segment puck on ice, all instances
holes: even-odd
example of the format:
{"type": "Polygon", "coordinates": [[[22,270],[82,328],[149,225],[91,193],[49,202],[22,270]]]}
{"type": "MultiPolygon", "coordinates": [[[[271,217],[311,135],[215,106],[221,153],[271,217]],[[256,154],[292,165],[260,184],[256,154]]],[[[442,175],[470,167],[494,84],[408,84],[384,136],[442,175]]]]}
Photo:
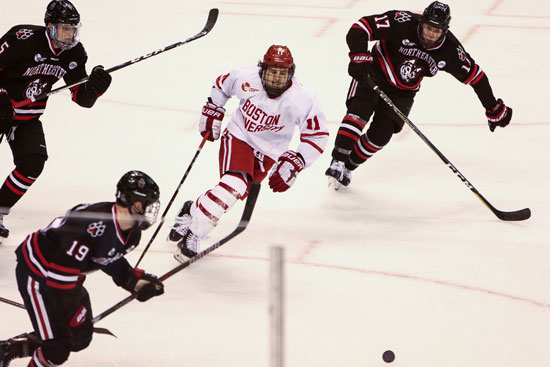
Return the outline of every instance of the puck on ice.
{"type": "Polygon", "coordinates": [[[384,362],[389,363],[393,362],[395,358],[393,351],[389,350],[388,350],[384,352],[382,357],[383,357],[384,362]]]}

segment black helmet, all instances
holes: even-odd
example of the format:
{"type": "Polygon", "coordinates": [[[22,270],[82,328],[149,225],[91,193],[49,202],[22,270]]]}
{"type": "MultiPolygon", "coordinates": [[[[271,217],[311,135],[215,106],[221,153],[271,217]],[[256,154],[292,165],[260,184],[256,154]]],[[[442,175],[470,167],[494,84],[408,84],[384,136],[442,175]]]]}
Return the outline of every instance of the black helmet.
{"type": "Polygon", "coordinates": [[[76,25],[80,23],[80,16],[74,5],[70,1],[66,0],[52,0],[48,5],[46,11],[44,20],[46,25],[50,23],[55,24],[59,23],[76,25]]]}
{"type": "Polygon", "coordinates": [[[155,223],[160,205],[159,201],[160,193],[159,187],[150,176],[138,170],[134,170],[126,173],[122,176],[117,184],[117,188],[116,197],[117,203],[125,207],[134,209],[134,211],[142,215],[140,229],[146,229],[155,223]],[[144,209],[142,214],[134,205],[135,202],[141,202],[144,209]]]}
{"type": "MultiPolygon", "coordinates": [[[[429,25],[435,28],[442,29],[443,33],[436,42],[432,42],[432,44],[438,43],[445,35],[449,27],[450,22],[451,18],[450,9],[449,5],[443,3],[438,1],[434,1],[425,9],[420,19],[418,27],[418,35],[421,41],[424,42],[422,35],[422,26],[425,24],[429,25]]],[[[424,45],[425,47],[430,45],[424,45]]]]}

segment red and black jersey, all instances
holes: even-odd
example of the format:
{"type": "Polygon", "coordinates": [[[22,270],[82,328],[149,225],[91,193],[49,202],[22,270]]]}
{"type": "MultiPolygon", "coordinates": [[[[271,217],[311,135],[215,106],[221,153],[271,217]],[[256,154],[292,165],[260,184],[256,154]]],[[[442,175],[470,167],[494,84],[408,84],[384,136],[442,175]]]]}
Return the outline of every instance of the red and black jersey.
{"type": "Polygon", "coordinates": [[[388,82],[391,87],[402,90],[419,91],[422,78],[435,76],[440,70],[449,73],[462,83],[472,85],[486,109],[497,105],[487,78],[483,70],[466,51],[460,42],[450,31],[437,43],[429,48],[424,48],[421,44],[418,34],[418,30],[420,15],[405,11],[392,10],[381,14],[365,16],[353,24],[347,35],[347,42],[351,53],[363,53],[368,51],[368,41],[377,41],[372,50],[374,58],[373,69],[375,76],[388,82]]]}
{"type": "Polygon", "coordinates": [[[100,269],[112,276],[116,284],[121,285],[126,278],[131,268],[128,262],[123,256],[133,250],[139,243],[141,236],[141,230],[136,227],[123,232],[118,225],[116,207],[113,202],[102,202],[93,204],[81,204],[69,210],[64,217],[55,218],[50,225],[31,234],[24,241],[16,250],[18,262],[26,264],[31,274],[36,280],[53,288],[71,290],[83,281],[86,273],[100,269]]]}
{"type": "MultiPolygon", "coordinates": [[[[55,48],[45,26],[31,25],[17,25],[10,29],[0,40],[0,90],[5,90],[12,101],[17,102],[48,92],[59,79],[63,79],[68,85],[87,77],[85,66],[87,59],[86,51],[81,43],[68,50],[61,50],[55,48]]],[[[22,122],[28,120],[39,118],[44,111],[47,103],[46,98],[15,110],[16,114],[14,120],[22,122]]],[[[83,106],[90,108],[98,97],[87,92],[80,85],[72,89],[72,97],[74,101],[83,106]]]]}

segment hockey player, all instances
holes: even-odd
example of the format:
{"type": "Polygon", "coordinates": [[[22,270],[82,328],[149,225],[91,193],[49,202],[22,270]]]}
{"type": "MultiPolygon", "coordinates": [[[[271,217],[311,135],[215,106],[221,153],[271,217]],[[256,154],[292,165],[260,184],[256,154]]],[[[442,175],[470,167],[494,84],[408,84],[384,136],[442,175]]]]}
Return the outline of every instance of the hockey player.
{"type": "MultiPolygon", "coordinates": [[[[247,195],[250,183],[255,180],[262,181],[273,166],[269,178],[269,186],[275,192],[284,192],[292,186],[299,172],[308,167],[322,154],[328,139],[325,117],[312,90],[301,85],[294,74],[295,66],[291,52],[286,46],[271,45],[257,66],[239,68],[215,79],[210,96],[203,108],[199,126],[201,135],[209,134],[208,140],[213,141],[220,137],[222,120],[225,113],[224,105],[234,95],[241,101],[222,135],[219,153],[219,170],[221,178],[218,184],[200,196],[197,200],[184,203],[169,234],[169,240],[179,241],[178,247],[183,255],[193,257],[199,250],[199,243],[217,224],[222,215],[229,210],[239,199],[243,200],[247,195]],[[295,151],[288,149],[296,127],[300,129],[300,142],[295,151]]],[[[177,252],[176,258],[182,259],[177,252]]]]}
{"type": "MultiPolygon", "coordinates": [[[[17,25],[10,29],[0,40],[0,143],[4,134],[11,148],[15,167],[0,187],[0,239],[8,237],[9,233],[3,222],[3,218],[36,180],[41,173],[48,157],[42,124],[40,117],[46,108],[47,98],[21,107],[14,110],[12,102],[19,102],[50,91],[55,82],[62,78],[68,85],[87,77],[85,66],[88,57],[83,46],[79,41],[80,15],[72,3],[67,0],[52,0],[47,7],[45,15],[45,26],[29,25],[17,25]]],[[[81,106],[88,108],[92,107],[99,96],[105,93],[111,82],[111,76],[103,70],[103,66],[95,66],[92,71],[87,82],[71,88],[72,100],[81,106]]]]}
{"type": "Polygon", "coordinates": [[[56,218],[48,226],[29,235],[16,250],[17,260],[16,275],[19,290],[34,328],[34,332],[0,342],[0,367],[6,367],[12,359],[33,356],[28,366],[39,366],[46,367],[60,365],[68,359],[70,353],[82,350],[90,344],[93,330],[90,298],[83,284],[87,274],[99,269],[111,276],[115,283],[137,296],[138,301],[145,301],[155,296],[163,294],[163,284],[158,278],[137,268],[132,268],[124,257],[138,245],[142,231],[148,228],[156,221],[159,208],[159,187],[149,176],[140,171],[130,171],[123,175],[117,184],[116,202],[104,202],[78,205],[69,210],[64,217],[56,218]]]}
{"type": "Polygon", "coordinates": [[[417,91],[423,78],[435,76],[440,71],[444,71],[452,75],[459,81],[472,87],[486,111],[490,131],[493,132],[497,126],[504,127],[508,125],[512,116],[512,109],[506,106],[501,99],[495,99],[487,76],[448,28],[451,18],[449,5],[434,0],[421,15],[406,11],[392,11],[363,17],[353,24],[347,35],[350,61],[348,71],[352,79],[346,102],[347,112],[339,128],[332,154],[332,163],[325,173],[329,180],[329,185],[337,189],[350,184],[352,171],[389,143],[393,134],[400,132],[404,123],[365,81],[370,77],[405,115],[409,114],[417,91]],[[376,40],[372,53],[368,48],[368,42],[376,40]],[[362,133],[372,115],[372,121],[367,131],[362,133]]]}

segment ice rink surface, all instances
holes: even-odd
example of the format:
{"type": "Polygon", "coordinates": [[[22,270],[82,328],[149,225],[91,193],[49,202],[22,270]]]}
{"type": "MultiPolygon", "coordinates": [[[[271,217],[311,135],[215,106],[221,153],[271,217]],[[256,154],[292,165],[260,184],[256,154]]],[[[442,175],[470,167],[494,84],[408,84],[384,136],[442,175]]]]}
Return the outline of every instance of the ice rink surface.
{"type": "MultiPolygon", "coordinates": [[[[197,126],[201,108],[210,91],[212,79],[239,66],[255,64],[271,44],[287,44],[293,53],[300,81],[316,92],[329,122],[331,137],[326,152],[312,167],[302,172],[289,192],[274,195],[265,184],[246,232],[165,282],[166,294],[146,303],[132,302],[97,324],[114,332],[118,339],[97,334],[87,350],[71,355],[68,366],[267,366],[269,362],[269,251],[272,246],[284,246],[286,258],[286,289],[285,358],[287,366],[383,366],[382,351],[393,349],[397,367],[550,366],[550,201],[548,193],[550,174],[550,123],[547,105],[550,23],[550,5],[544,0],[451,1],[452,30],[489,77],[495,94],[515,110],[511,125],[490,134],[483,109],[473,90],[443,72],[425,81],[409,117],[486,198],[501,211],[532,208],[532,218],[523,222],[500,222],[407,126],[375,157],[355,171],[349,191],[330,192],[324,175],[338,126],[345,112],[344,100],[348,87],[346,34],[352,23],[362,16],[397,8],[421,12],[430,1],[299,0],[295,1],[182,1],[74,0],[84,23],[80,37],[89,55],[88,68],[100,64],[111,67],[192,36],[202,29],[210,8],[220,8],[219,22],[208,36],[114,73],[112,86],[90,111],[73,104],[66,93],[51,97],[43,118],[50,157],[40,178],[4,221],[12,233],[0,247],[0,296],[20,302],[14,278],[14,249],[24,237],[77,203],[113,200],[116,181],[129,169],[140,169],[151,175],[161,186],[162,213],[200,142],[197,126]]],[[[207,143],[167,217],[167,221],[140,266],[159,275],[175,266],[174,246],[164,241],[174,215],[185,200],[194,198],[218,182],[217,143],[207,143]]],[[[2,34],[15,24],[42,24],[46,0],[3,3],[2,34]]],[[[86,281],[96,315],[127,296],[105,274],[95,272],[86,281]]],[[[25,311],[0,303],[0,340],[31,329],[25,311]]],[[[210,243],[232,231],[243,209],[239,202],[213,232],[210,243]]],[[[0,179],[13,169],[7,144],[0,144],[0,179]]],[[[140,247],[128,257],[133,265],[140,254],[140,247]]],[[[233,99],[228,105],[227,120],[237,104],[233,99]]],[[[154,231],[145,232],[141,250],[154,231]]],[[[27,361],[18,360],[12,366],[25,366],[27,361]]]]}

